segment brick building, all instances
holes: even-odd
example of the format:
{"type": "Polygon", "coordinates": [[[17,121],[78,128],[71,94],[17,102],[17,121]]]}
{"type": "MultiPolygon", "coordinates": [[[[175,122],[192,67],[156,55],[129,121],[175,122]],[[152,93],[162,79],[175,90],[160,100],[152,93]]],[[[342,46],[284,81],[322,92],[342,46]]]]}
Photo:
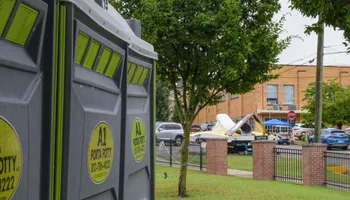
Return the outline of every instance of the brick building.
{"type": "MultiPolygon", "coordinates": [[[[203,109],[194,121],[194,124],[201,124],[205,122],[215,122],[217,114],[222,113],[228,114],[236,122],[248,114],[256,114],[261,121],[265,121],[274,118],[276,118],[289,123],[297,123],[301,122],[301,113],[306,112],[301,108],[307,103],[303,101],[304,96],[304,92],[307,88],[309,83],[316,81],[316,66],[301,66],[284,66],[280,69],[274,71],[271,73],[280,75],[278,79],[275,79],[263,84],[256,85],[254,90],[248,93],[242,95],[228,94],[221,100],[223,101],[215,106],[209,106],[203,109]],[[294,110],[297,115],[294,122],[289,121],[287,114],[289,110],[294,110]]],[[[350,67],[325,66],[323,70],[323,77],[324,81],[335,79],[343,85],[348,87],[350,84],[350,67]]],[[[251,122],[251,126],[255,123],[251,122]]]]}

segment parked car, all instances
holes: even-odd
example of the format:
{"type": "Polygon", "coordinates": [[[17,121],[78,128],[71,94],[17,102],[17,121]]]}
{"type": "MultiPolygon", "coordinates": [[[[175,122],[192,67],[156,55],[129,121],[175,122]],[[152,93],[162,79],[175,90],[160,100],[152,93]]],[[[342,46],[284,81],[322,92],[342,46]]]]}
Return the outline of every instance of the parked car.
{"type": "Polygon", "coordinates": [[[180,146],[182,143],[184,135],[184,131],[182,125],[178,123],[168,122],[156,122],[156,135],[157,143],[161,141],[169,142],[171,140],[175,142],[175,145],[180,146]]]}
{"type": "Polygon", "coordinates": [[[314,132],[314,128],[305,128],[307,127],[303,124],[299,123],[298,124],[294,124],[296,125],[292,128],[292,132],[294,136],[295,137],[299,137],[297,138],[301,139],[301,137],[306,135],[314,132]]]}
{"type": "Polygon", "coordinates": [[[201,131],[201,127],[198,125],[192,125],[191,128],[191,132],[197,132],[201,131]]]}
{"type": "MultiPolygon", "coordinates": [[[[322,129],[321,136],[321,143],[327,144],[327,149],[336,148],[340,148],[344,150],[347,150],[349,145],[349,138],[346,134],[345,131],[337,129],[322,129]]],[[[310,142],[315,142],[314,139],[314,135],[310,137],[310,142]]]]}
{"type": "Polygon", "coordinates": [[[350,135],[350,126],[346,128],[345,131],[347,135],[350,135]]]}
{"type": "Polygon", "coordinates": [[[200,126],[201,130],[206,131],[211,131],[214,125],[215,124],[209,124],[205,123],[201,125],[200,126]]]}

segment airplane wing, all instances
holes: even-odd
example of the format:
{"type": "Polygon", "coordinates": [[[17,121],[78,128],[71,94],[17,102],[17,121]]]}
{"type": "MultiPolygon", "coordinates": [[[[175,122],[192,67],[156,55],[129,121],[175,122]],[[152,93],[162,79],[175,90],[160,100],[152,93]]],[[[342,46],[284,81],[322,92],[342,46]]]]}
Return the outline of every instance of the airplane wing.
{"type": "Polygon", "coordinates": [[[227,131],[227,135],[232,136],[235,132],[236,134],[237,130],[241,128],[243,132],[251,132],[251,128],[248,124],[246,125],[245,125],[248,120],[254,115],[251,114],[249,114],[246,116],[241,120],[234,126],[227,131]],[[249,126],[249,130],[248,128],[249,126]]]}
{"type": "Polygon", "coordinates": [[[253,117],[256,123],[260,130],[263,134],[269,135],[269,134],[265,127],[258,118],[254,115],[253,116],[253,117]]]}
{"type": "Polygon", "coordinates": [[[260,121],[256,116],[252,114],[248,114],[234,126],[230,129],[227,131],[227,135],[231,136],[235,133],[240,129],[242,130],[242,135],[252,134],[251,133],[251,128],[247,123],[248,120],[252,117],[253,117],[256,123],[260,130],[263,134],[268,135],[268,133],[264,126],[263,125],[260,121]]]}

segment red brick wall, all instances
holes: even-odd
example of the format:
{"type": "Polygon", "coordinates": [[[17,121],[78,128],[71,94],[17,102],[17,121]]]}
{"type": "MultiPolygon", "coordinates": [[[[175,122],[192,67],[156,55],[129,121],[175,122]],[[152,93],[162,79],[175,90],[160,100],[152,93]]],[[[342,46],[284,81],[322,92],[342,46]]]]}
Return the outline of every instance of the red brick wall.
{"type": "Polygon", "coordinates": [[[207,143],[206,147],[207,153],[207,173],[210,174],[223,175],[227,175],[227,139],[207,139],[207,143]]]}
{"type": "Polygon", "coordinates": [[[326,145],[322,144],[309,144],[303,146],[303,184],[307,186],[323,186],[326,181],[325,171],[326,167],[324,153],[327,149],[326,145]]]}
{"type": "Polygon", "coordinates": [[[274,141],[254,141],[253,144],[253,179],[258,180],[273,180],[274,178],[275,169],[274,160],[274,149],[275,145],[276,145],[274,141]]]}
{"type": "Polygon", "coordinates": [[[230,116],[241,116],[241,96],[235,99],[230,100],[230,105],[229,110],[230,108],[229,112],[230,116]]]}

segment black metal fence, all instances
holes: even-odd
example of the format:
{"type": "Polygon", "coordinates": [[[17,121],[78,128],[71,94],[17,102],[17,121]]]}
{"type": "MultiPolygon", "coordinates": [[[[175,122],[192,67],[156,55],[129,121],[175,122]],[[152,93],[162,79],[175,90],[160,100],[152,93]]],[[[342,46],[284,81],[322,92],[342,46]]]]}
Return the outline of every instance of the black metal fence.
{"type": "Polygon", "coordinates": [[[348,152],[343,152],[327,151],[326,153],[325,151],[326,169],[326,185],[329,187],[341,190],[350,191],[350,153],[348,152]]]}
{"type": "Polygon", "coordinates": [[[278,148],[274,148],[275,173],[274,176],[276,180],[286,181],[291,182],[298,183],[302,183],[303,179],[303,175],[302,156],[302,150],[298,149],[278,148]]]}
{"type": "MultiPolygon", "coordinates": [[[[161,163],[169,164],[169,166],[180,165],[181,158],[181,154],[180,149],[181,151],[182,146],[177,146],[175,145],[175,141],[170,140],[168,141],[163,141],[157,144],[156,151],[156,162],[161,163]]],[[[188,166],[196,168],[198,168],[202,170],[206,169],[206,152],[205,143],[203,142],[201,143],[190,143],[189,146],[188,150],[189,150],[188,166]]]]}

